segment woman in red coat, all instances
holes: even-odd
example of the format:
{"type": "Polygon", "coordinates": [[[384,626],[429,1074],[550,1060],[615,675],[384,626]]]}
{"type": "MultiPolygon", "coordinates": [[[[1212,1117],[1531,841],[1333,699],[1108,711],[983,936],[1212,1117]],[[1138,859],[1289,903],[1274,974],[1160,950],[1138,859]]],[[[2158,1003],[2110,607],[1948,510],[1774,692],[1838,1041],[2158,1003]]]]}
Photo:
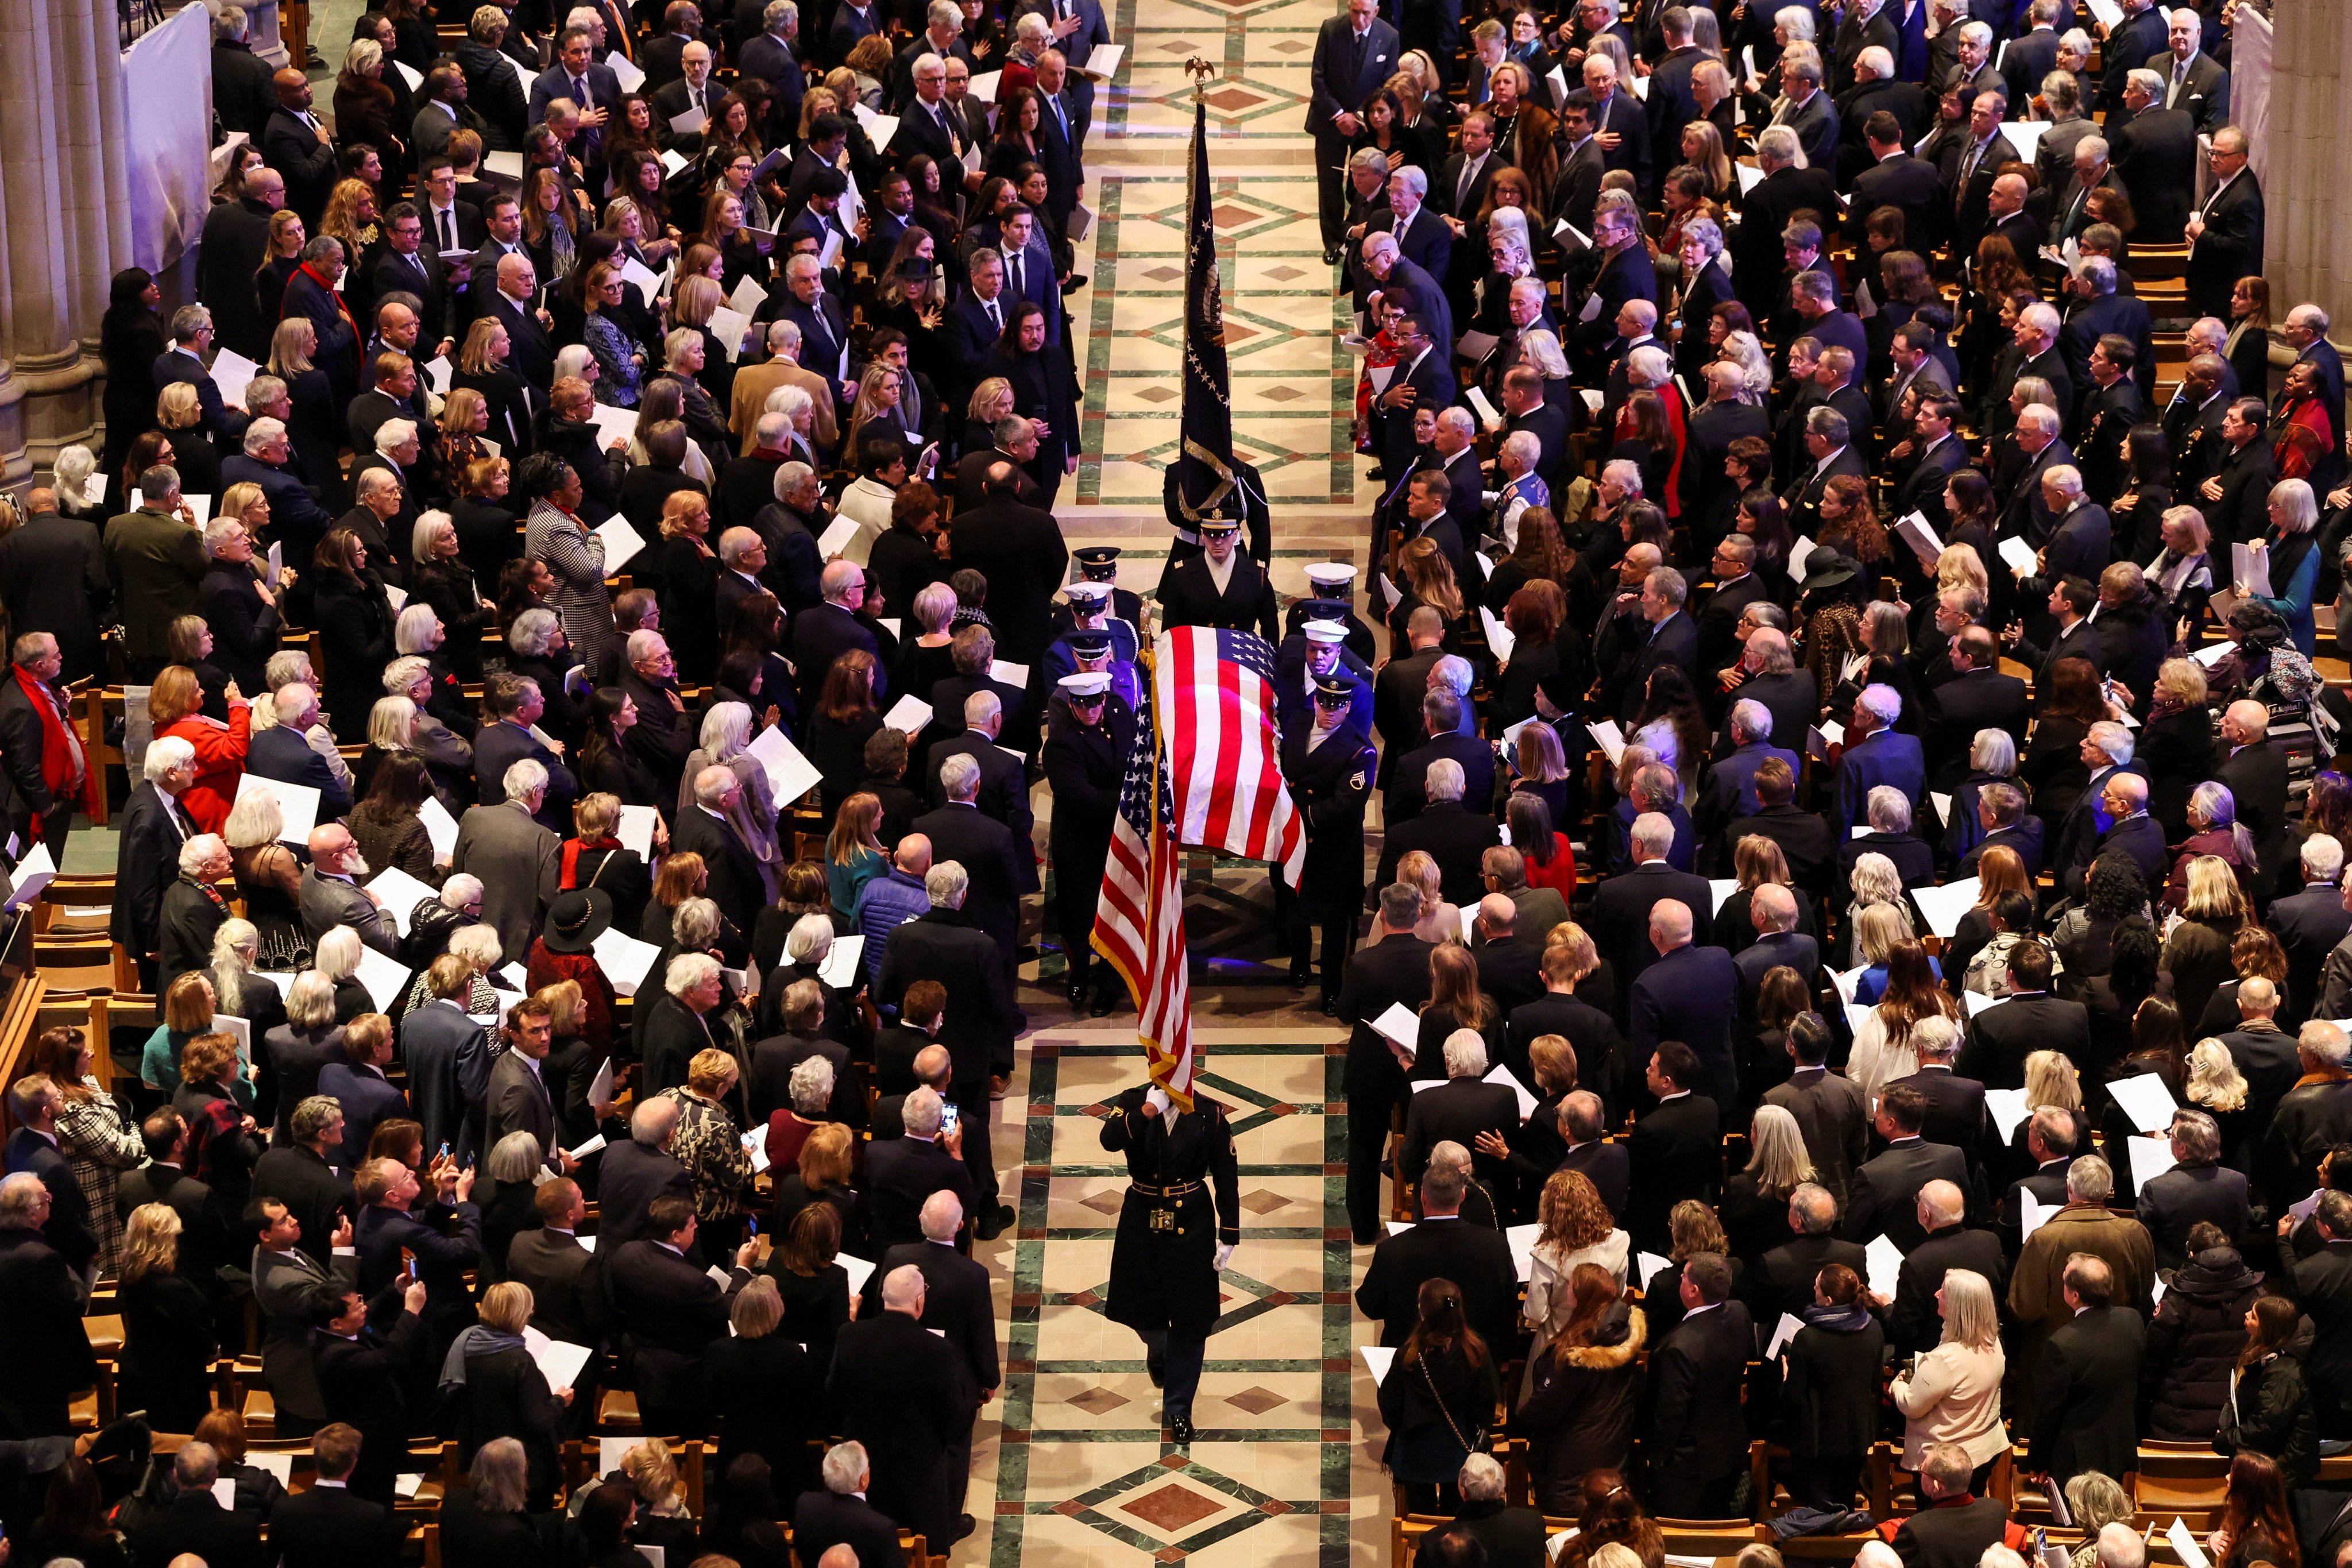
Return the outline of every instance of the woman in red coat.
{"type": "Polygon", "coordinates": [[[180,799],[203,833],[221,833],[234,803],[248,751],[250,707],[233,679],[226,689],[229,717],[226,723],[202,714],[203,690],[197,675],[185,665],[172,665],[160,671],[150,692],[148,704],[154,737],[176,736],[187,740],[195,752],[196,778],[180,799]]]}

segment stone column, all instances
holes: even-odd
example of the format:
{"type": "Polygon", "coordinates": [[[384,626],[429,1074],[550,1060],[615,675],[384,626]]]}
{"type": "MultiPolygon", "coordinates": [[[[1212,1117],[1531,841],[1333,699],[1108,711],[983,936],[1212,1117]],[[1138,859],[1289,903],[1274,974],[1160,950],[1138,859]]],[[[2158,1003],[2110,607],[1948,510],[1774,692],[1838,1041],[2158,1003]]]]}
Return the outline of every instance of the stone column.
{"type": "Polygon", "coordinates": [[[0,0],[0,50],[21,90],[0,96],[0,484],[18,489],[63,446],[91,439],[100,411],[97,335],[116,260],[130,254],[131,221],[117,195],[125,188],[120,54],[115,9],[109,0],[0,0]]]}
{"type": "Polygon", "coordinates": [[[2343,90],[2347,73],[2352,73],[2352,12],[2339,0],[2278,0],[2272,10],[2276,35],[2273,85],[2266,140],[2269,173],[2263,183],[2266,220],[2264,271],[2273,286],[2273,321],[2294,301],[2314,300],[2328,310],[2339,340],[2352,325],[2352,212],[2342,198],[2346,150],[2352,147],[2352,99],[2343,90]]]}

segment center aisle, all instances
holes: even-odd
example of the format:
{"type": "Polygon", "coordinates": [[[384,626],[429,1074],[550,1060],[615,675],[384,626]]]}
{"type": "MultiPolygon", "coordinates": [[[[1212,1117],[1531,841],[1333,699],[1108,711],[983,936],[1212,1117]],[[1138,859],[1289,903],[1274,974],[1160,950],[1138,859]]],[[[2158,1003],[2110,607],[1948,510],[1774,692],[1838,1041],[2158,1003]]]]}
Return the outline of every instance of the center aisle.
{"type": "MultiPolygon", "coordinates": [[[[1168,1445],[1137,1336],[1102,1315],[1125,1168],[1097,1143],[1101,1106],[1142,1077],[1132,1015],[1074,1020],[1061,994],[1059,956],[1024,967],[1022,1000],[1034,1022],[992,1139],[1018,1229],[978,1252],[992,1268],[1006,1384],[981,1415],[968,1505],[981,1528],[954,1552],[955,1563],[1016,1568],[1194,1563],[1265,1568],[1333,1568],[1385,1559],[1390,1510],[1372,1386],[1352,1349],[1374,1336],[1351,1306],[1363,1261],[1349,1244],[1342,1194],[1346,1134],[1340,1100],[1345,1034],[1278,979],[1264,868],[1195,859],[1187,890],[1196,1039],[1205,1058],[1202,1089],[1227,1105],[1236,1132],[1244,1225],[1195,1408],[1199,1437],[1188,1451],[1168,1445]]],[[[1068,541],[1121,545],[1120,584],[1150,596],[1167,547],[1160,468],[1177,447],[1184,294],[1182,231],[1194,55],[1219,67],[1207,89],[1236,447],[1265,478],[1275,524],[1274,583],[1285,599],[1305,594],[1308,562],[1364,559],[1370,493],[1348,447],[1355,362],[1336,342],[1349,313],[1322,259],[1304,112],[1315,31],[1334,7],[1319,0],[1118,0],[1109,22],[1129,53],[1114,84],[1099,88],[1085,157],[1097,223],[1076,264],[1092,281],[1071,300],[1084,394],[1084,460],[1056,514],[1068,541]]],[[[1036,791],[1041,852],[1052,804],[1036,791]]]]}

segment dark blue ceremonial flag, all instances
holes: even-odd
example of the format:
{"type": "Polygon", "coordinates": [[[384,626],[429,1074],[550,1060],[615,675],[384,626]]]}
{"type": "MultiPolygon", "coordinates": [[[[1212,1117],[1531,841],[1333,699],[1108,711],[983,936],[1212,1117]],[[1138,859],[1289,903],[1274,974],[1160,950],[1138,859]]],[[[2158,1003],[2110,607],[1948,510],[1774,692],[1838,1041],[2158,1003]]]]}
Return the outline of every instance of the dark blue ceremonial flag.
{"type": "Polygon", "coordinates": [[[1186,305],[1181,449],[1175,466],[1177,504],[1188,523],[1223,505],[1234,485],[1229,369],[1223,331],[1221,285],[1205,136],[1205,105],[1196,101],[1188,182],[1186,305]]]}

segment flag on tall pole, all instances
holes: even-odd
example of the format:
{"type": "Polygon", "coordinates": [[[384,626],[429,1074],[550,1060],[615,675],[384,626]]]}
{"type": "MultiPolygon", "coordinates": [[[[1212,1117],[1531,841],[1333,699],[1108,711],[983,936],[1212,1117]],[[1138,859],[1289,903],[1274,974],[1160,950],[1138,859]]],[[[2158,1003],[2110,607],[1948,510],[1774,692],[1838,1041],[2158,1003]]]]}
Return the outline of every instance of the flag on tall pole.
{"type": "Polygon", "coordinates": [[[1123,783],[1091,944],[1122,978],[1139,1011],[1139,1039],[1146,1052],[1148,1074],[1182,1110],[1191,1110],[1194,1065],[1190,1035],[1188,958],[1182,920],[1181,874],[1159,724],[1161,706],[1148,679],[1123,783]]]}
{"type": "Polygon", "coordinates": [[[1196,80],[1195,121],[1188,174],[1185,330],[1180,453],[1174,464],[1176,505],[1189,524],[1222,505],[1234,487],[1228,357],[1223,334],[1221,283],[1205,137],[1205,110],[1196,80]]]}

